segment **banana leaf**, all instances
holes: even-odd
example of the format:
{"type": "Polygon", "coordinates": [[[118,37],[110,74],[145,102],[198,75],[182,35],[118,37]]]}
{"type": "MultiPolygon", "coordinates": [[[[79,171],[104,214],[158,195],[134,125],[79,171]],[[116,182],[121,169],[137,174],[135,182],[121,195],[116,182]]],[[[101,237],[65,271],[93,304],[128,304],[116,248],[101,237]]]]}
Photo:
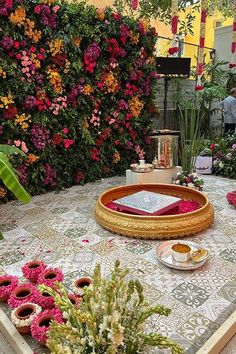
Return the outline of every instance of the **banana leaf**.
{"type": "Polygon", "coordinates": [[[4,153],[6,155],[10,155],[16,153],[21,155],[22,156],[26,156],[24,152],[18,148],[17,147],[5,144],[0,144],[0,152],[4,153]]]}
{"type": "Polygon", "coordinates": [[[20,183],[18,178],[13,167],[9,161],[7,155],[6,155],[2,152],[0,152],[0,178],[2,181],[10,191],[14,194],[17,199],[23,203],[28,203],[31,199],[30,195],[28,193],[20,183]]]}

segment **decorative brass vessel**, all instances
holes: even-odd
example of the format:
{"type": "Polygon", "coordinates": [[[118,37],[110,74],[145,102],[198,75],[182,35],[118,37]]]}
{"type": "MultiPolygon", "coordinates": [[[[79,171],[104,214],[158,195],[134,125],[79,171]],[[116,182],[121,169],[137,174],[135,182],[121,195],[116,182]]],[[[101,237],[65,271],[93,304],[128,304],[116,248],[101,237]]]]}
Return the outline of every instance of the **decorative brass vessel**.
{"type": "Polygon", "coordinates": [[[95,217],[98,223],[107,229],[115,233],[136,238],[151,239],[175,239],[195,234],[208,228],[214,222],[214,211],[212,206],[207,197],[202,193],[193,189],[181,186],[169,184],[140,184],[138,185],[131,185],[116,187],[104,192],[98,199],[95,210],[95,217]],[[155,216],[132,215],[115,211],[105,206],[108,203],[114,200],[137,192],[143,190],[179,197],[185,200],[196,200],[201,206],[198,210],[188,213],[175,215],[155,216]]]}

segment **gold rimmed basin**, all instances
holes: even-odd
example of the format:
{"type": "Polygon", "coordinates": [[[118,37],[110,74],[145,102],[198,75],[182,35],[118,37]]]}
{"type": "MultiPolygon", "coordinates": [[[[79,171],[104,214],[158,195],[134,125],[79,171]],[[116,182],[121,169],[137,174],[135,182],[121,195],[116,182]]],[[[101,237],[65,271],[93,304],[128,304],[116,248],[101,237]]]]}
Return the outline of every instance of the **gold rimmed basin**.
{"type": "Polygon", "coordinates": [[[173,239],[193,235],[206,229],[214,222],[214,210],[206,195],[196,190],[189,188],[172,184],[140,184],[136,185],[129,185],[117,187],[108,190],[101,194],[97,202],[95,210],[95,217],[98,223],[107,229],[115,233],[136,238],[151,239],[173,239]],[[179,197],[185,200],[196,200],[201,206],[198,210],[188,213],[175,215],[155,216],[148,216],[127,214],[122,212],[115,211],[105,206],[107,203],[128,195],[144,190],[179,197]]]}

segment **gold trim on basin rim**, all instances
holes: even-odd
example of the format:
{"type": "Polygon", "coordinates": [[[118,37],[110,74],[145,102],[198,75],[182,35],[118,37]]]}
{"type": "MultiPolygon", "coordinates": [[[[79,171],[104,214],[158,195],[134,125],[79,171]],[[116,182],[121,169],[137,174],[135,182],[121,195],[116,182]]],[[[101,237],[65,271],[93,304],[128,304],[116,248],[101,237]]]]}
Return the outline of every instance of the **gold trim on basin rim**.
{"type": "Polygon", "coordinates": [[[172,184],[136,184],[132,185],[120,186],[108,190],[101,194],[97,202],[95,210],[95,220],[105,228],[115,233],[136,238],[151,239],[174,239],[192,235],[200,232],[208,228],[214,222],[214,210],[206,195],[194,189],[172,184]],[[143,190],[165,194],[182,198],[184,200],[194,200],[200,203],[201,207],[197,210],[189,213],[177,215],[153,216],[134,215],[119,212],[109,209],[105,205],[114,200],[137,192],[143,190]]]}

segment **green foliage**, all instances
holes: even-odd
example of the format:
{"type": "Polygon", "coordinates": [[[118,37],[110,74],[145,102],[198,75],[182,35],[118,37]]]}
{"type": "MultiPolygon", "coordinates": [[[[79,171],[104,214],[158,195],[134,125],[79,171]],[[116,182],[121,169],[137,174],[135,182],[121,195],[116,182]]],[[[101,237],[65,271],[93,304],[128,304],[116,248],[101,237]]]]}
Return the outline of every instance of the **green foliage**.
{"type": "Polygon", "coordinates": [[[213,158],[213,173],[226,177],[232,178],[236,179],[236,132],[232,135],[227,135],[224,137],[218,137],[214,139],[208,140],[203,141],[202,146],[202,150],[210,150],[211,154],[213,158]]]}
{"type": "Polygon", "coordinates": [[[151,346],[162,348],[170,348],[173,354],[179,354],[184,353],[181,347],[165,337],[157,333],[146,333],[147,329],[145,325],[145,321],[154,314],[168,316],[170,310],[160,305],[150,306],[144,297],[142,285],[136,280],[126,281],[128,269],[121,269],[119,261],[116,261],[114,269],[109,280],[101,277],[101,272],[100,265],[97,265],[94,271],[93,280],[92,284],[84,290],[84,296],[79,308],[74,307],[68,298],[68,293],[66,289],[62,284],[57,283],[57,290],[40,285],[40,290],[50,293],[54,298],[56,305],[61,309],[66,320],[66,324],[59,324],[54,321],[51,325],[48,335],[47,345],[53,354],[68,353],[74,354],[79,353],[83,354],[88,353],[127,354],[146,353],[151,346]]]}
{"type": "MultiPolygon", "coordinates": [[[[0,152],[0,178],[6,187],[14,194],[17,199],[23,203],[28,203],[31,199],[30,195],[27,192],[20,183],[16,173],[7,156],[4,152],[0,152]]],[[[18,152],[18,149],[13,147],[9,146],[0,145],[0,151],[4,151],[9,154],[15,153],[18,152]]],[[[21,153],[22,155],[22,150],[21,153]]]]}
{"type": "Polygon", "coordinates": [[[193,172],[195,164],[196,158],[201,150],[201,134],[200,129],[202,120],[204,116],[198,108],[198,102],[190,102],[186,101],[186,103],[179,106],[179,116],[180,138],[180,152],[182,169],[185,175],[193,172]]]}

